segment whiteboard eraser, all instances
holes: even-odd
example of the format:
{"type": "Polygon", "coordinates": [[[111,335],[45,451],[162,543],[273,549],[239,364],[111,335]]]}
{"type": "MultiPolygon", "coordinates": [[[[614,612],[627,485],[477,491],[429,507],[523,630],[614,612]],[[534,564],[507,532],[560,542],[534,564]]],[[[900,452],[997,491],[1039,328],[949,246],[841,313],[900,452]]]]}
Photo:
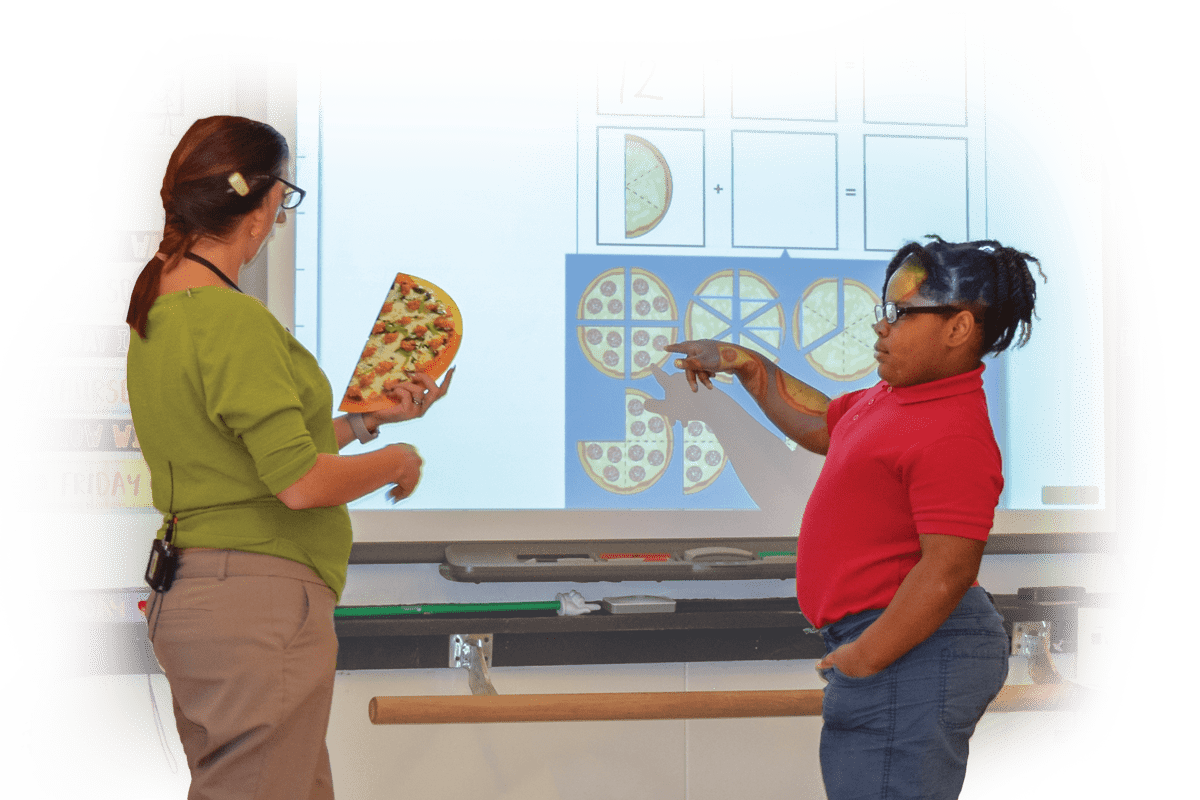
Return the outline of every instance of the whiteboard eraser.
{"type": "Polygon", "coordinates": [[[676,601],[669,598],[653,596],[636,595],[619,597],[605,598],[601,599],[601,605],[604,610],[613,614],[652,613],[669,613],[675,611],[676,601]]]}

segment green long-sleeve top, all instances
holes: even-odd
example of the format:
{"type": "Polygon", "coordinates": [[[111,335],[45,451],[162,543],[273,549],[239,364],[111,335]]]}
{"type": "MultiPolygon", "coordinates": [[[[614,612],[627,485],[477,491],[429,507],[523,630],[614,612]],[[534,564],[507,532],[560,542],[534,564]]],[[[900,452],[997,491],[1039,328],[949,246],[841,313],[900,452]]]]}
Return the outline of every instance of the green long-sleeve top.
{"type": "Polygon", "coordinates": [[[296,482],[315,465],[318,453],[337,453],[338,447],[332,423],[332,388],[312,355],[255,299],[222,287],[202,287],[160,296],[150,310],[146,339],[132,335],[127,360],[127,380],[134,427],[151,473],[153,505],[167,517],[173,511],[179,519],[174,541],[177,546],[231,549],[283,557],[309,566],[341,597],[353,535],[345,505],[291,511],[274,495],[296,482]]]}

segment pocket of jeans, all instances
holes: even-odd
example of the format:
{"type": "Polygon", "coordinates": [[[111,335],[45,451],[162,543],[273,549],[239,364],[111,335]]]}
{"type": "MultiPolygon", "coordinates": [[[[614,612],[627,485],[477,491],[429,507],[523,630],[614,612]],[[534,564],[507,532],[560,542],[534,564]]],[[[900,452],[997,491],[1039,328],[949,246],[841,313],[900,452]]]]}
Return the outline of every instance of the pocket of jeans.
{"type": "Polygon", "coordinates": [[[973,728],[1005,682],[1008,670],[1008,643],[1006,637],[990,633],[982,633],[971,636],[958,636],[941,651],[940,664],[940,688],[941,696],[939,718],[943,727],[949,729],[973,728]]]}
{"type": "Polygon", "coordinates": [[[865,676],[851,676],[840,670],[836,665],[833,665],[827,670],[839,680],[851,684],[857,684],[864,685],[880,678],[887,672],[887,668],[865,676]]]}
{"type": "Polygon", "coordinates": [[[883,733],[891,729],[895,705],[894,688],[889,677],[892,673],[887,669],[869,676],[858,678],[848,676],[835,666],[826,669],[828,683],[824,691],[822,714],[824,723],[833,728],[883,733]]]}

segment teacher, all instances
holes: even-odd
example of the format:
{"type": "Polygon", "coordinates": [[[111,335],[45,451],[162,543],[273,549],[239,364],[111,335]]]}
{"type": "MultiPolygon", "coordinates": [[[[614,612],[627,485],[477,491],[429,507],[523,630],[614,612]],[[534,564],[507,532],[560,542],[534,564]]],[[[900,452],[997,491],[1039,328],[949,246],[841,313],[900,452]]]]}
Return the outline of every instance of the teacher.
{"type": "Polygon", "coordinates": [[[146,612],[153,649],[171,687],[176,722],[191,774],[190,800],[333,798],[332,780],[325,740],[331,705],[337,647],[332,612],[345,584],[352,534],[346,503],[388,485],[391,500],[405,499],[418,485],[423,461],[412,445],[395,444],[352,457],[337,454],[348,442],[373,440],[380,425],[419,417],[447,392],[452,372],[440,384],[420,374],[390,390],[396,404],[385,411],[332,418],[332,388],[314,358],[259,301],[240,292],[238,278],[305,193],[288,180],[289,155],[286,139],[269,125],[232,115],[197,120],[185,133],[169,160],[161,191],[166,223],[159,251],[142,270],[132,292],[126,322],[133,328],[126,370],[133,422],[151,473],[154,505],[165,515],[147,574],[154,590],[146,612]]]}

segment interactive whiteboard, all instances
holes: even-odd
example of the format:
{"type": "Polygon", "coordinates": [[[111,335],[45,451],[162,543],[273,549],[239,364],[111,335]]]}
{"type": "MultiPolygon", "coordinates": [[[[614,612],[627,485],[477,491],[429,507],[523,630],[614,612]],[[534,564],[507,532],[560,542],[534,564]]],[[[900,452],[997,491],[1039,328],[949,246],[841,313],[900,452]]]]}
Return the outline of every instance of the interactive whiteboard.
{"type": "Polygon", "coordinates": [[[891,252],[932,232],[950,240],[993,238],[1036,255],[1045,267],[1031,343],[1023,350],[984,362],[992,422],[1005,459],[1006,486],[996,524],[999,532],[1109,532],[1098,181],[1080,150],[1076,120],[1039,107],[1036,91],[1012,64],[951,28],[935,48],[842,39],[812,42],[788,52],[727,51],[719,57],[645,46],[557,61],[536,48],[430,61],[430,52],[358,56],[300,78],[296,179],[310,194],[296,224],[295,333],[318,357],[337,393],[346,386],[384,292],[397,271],[425,277],[450,292],[460,307],[465,327],[452,390],[424,419],[384,429],[381,440],[414,442],[427,460],[424,479],[414,496],[393,508],[380,491],[351,505],[358,540],[792,535],[822,461],[775,432],[736,382],[691,395],[661,346],[688,338],[716,338],[750,346],[831,396],[874,384],[872,317],[891,252]]]}

